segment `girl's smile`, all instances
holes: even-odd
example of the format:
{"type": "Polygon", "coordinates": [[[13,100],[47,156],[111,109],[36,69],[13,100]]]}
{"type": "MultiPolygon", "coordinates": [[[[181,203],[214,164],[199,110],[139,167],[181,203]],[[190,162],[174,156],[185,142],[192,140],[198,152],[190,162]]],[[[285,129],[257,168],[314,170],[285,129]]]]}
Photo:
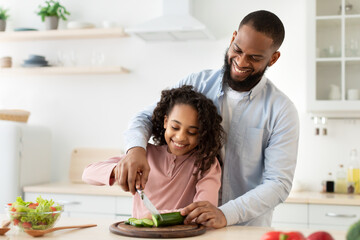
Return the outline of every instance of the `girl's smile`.
{"type": "Polygon", "coordinates": [[[175,155],[179,156],[184,155],[188,153],[195,148],[198,144],[198,129],[199,131],[198,115],[197,111],[191,106],[186,104],[176,104],[168,116],[166,115],[164,119],[164,124],[165,132],[164,136],[168,147],[168,151],[175,155]]]}

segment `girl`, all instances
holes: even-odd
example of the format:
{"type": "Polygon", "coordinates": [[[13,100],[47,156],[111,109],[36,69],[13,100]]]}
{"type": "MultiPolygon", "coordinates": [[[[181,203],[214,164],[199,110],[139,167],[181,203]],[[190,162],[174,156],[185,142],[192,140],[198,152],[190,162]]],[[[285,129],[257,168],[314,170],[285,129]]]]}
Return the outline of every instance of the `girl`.
{"type": "MultiPolygon", "coordinates": [[[[152,121],[152,133],[154,144],[147,144],[147,158],[151,169],[146,186],[145,193],[151,201],[161,213],[183,208],[193,202],[207,200],[217,207],[218,203],[218,193],[221,182],[221,169],[220,164],[216,157],[223,145],[224,133],[221,123],[222,119],[212,101],[208,99],[203,95],[192,90],[192,86],[183,86],[183,87],[162,91],[161,98],[153,112],[152,121]]],[[[115,176],[118,167],[118,163],[124,157],[116,157],[105,161],[91,164],[83,171],[83,181],[90,184],[99,185],[112,185],[116,181],[115,176]]],[[[150,213],[143,204],[138,194],[133,197],[133,217],[138,218],[148,217],[150,213]]]]}

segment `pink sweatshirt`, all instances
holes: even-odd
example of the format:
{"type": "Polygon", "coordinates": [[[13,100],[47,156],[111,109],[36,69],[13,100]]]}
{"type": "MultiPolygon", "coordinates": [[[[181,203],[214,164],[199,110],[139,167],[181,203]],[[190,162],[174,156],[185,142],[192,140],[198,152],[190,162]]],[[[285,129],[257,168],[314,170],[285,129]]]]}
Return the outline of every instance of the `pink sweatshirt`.
{"type": "MultiPolygon", "coordinates": [[[[217,160],[200,180],[192,174],[196,171],[194,164],[195,158],[188,155],[180,156],[173,155],[167,151],[167,145],[159,146],[148,144],[147,149],[147,159],[151,169],[149,175],[144,192],[150,200],[160,212],[167,212],[171,210],[180,209],[185,207],[193,202],[200,201],[208,201],[217,207],[218,203],[218,192],[220,188],[221,180],[221,170],[219,162],[217,160]]],[[[110,159],[106,161],[91,164],[84,170],[82,178],[84,182],[95,185],[113,185],[115,179],[110,177],[112,170],[125,155],[120,157],[110,159]]],[[[143,204],[138,194],[135,194],[133,200],[133,217],[138,218],[149,216],[149,212],[143,204]]]]}

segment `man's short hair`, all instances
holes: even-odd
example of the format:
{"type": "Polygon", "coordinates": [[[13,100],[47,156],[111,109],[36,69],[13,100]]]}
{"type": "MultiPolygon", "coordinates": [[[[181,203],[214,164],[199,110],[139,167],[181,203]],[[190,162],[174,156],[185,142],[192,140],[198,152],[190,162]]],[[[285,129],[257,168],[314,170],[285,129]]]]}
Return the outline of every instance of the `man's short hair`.
{"type": "Polygon", "coordinates": [[[278,49],[281,45],[284,39],[285,35],[285,30],[282,22],[274,13],[267,11],[263,10],[259,10],[251,13],[244,17],[239,26],[239,30],[243,25],[249,25],[251,26],[257,31],[264,34],[269,37],[273,40],[273,46],[274,46],[278,49]]]}

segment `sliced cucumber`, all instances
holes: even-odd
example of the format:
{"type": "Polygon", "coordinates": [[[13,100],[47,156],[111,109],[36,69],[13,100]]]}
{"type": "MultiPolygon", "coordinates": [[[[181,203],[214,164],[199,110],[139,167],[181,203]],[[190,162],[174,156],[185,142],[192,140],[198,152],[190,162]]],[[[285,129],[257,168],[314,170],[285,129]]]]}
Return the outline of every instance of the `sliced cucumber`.
{"type": "Polygon", "coordinates": [[[154,224],[152,220],[150,219],[144,218],[146,219],[142,219],[142,223],[144,227],[153,227],[154,224]]]}
{"type": "Polygon", "coordinates": [[[163,214],[157,215],[152,215],[153,222],[155,227],[168,226],[175,225],[179,225],[183,224],[185,217],[180,214],[180,212],[174,212],[170,213],[167,213],[163,214]],[[160,216],[161,215],[162,219],[161,220],[160,216]]]}
{"type": "Polygon", "coordinates": [[[143,224],[143,220],[139,219],[135,219],[137,220],[133,220],[129,223],[132,225],[136,227],[143,227],[144,225],[143,224]]]}

